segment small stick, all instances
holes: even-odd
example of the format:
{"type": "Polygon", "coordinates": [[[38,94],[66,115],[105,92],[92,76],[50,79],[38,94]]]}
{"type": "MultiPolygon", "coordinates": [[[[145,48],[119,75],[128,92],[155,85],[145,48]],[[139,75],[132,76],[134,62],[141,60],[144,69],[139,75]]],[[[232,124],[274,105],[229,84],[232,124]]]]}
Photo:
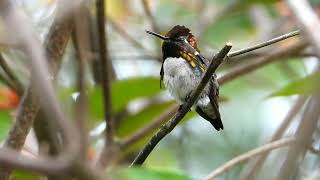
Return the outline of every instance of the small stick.
{"type": "Polygon", "coordinates": [[[235,51],[228,54],[227,57],[230,58],[252,51],[278,42],[300,34],[300,31],[298,30],[280,36],[267,41],[250,47],[235,51]]]}
{"type": "Polygon", "coordinates": [[[297,140],[294,138],[285,138],[287,139],[283,139],[269,143],[257,148],[250,151],[237,157],[232,159],[221,166],[217,168],[204,178],[206,180],[211,180],[215,178],[223,173],[227,171],[236,165],[249,159],[253,157],[272,150],[285,146],[287,146],[291,144],[297,140]]]}
{"type": "Polygon", "coordinates": [[[104,109],[106,125],[106,135],[105,139],[107,143],[113,143],[114,129],[114,128],[111,109],[112,109],[111,105],[111,95],[110,78],[108,70],[110,69],[109,67],[110,63],[107,61],[111,59],[109,58],[106,35],[105,20],[105,1],[103,0],[98,0],[96,4],[97,12],[97,23],[99,36],[100,52],[100,58],[102,66],[101,68],[102,70],[102,74],[101,72],[103,82],[102,83],[103,87],[104,105],[104,109]]]}

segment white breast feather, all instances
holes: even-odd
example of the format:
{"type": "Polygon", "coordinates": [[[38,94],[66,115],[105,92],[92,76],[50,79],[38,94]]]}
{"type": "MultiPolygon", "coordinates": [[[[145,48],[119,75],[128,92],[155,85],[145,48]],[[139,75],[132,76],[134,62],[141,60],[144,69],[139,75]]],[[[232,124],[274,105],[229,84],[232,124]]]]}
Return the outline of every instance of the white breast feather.
{"type": "Polygon", "coordinates": [[[185,102],[185,99],[188,94],[193,90],[198,83],[200,78],[196,78],[192,71],[189,64],[182,58],[175,58],[169,57],[171,58],[167,58],[164,62],[164,83],[166,87],[169,91],[172,96],[181,103],[185,102]]]}

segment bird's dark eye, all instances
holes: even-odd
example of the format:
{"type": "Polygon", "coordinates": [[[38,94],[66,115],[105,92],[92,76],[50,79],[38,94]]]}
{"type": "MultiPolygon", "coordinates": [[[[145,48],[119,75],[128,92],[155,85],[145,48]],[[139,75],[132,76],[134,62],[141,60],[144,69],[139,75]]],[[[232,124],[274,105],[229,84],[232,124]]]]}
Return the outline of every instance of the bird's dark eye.
{"type": "Polygon", "coordinates": [[[181,36],[176,39],[179,41],[184,41],[185,39],[185,37],[181,36]]]}

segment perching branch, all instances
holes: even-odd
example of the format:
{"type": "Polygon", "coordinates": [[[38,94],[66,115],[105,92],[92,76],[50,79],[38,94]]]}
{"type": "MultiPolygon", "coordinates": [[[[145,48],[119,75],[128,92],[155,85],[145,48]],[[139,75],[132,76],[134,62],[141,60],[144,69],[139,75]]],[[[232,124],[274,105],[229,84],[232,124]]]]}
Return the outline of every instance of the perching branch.
{"type": "Polygon", "coordinates": [[[262,43],[246,48],[229,53],[227,57],[230,58],[246,53],[253,51],[260,48],[265,47],[278,42],[292,37],[296,36],[300,34],[300,32],[301,31],[297,30],[277,37],[262,43]]]}
{"type": "Polygon", "coordinates": [[[214,56],[208,68],[201,81],[194,92],[193,92],[188,100],[179,110],[171,120],[160,128],[160,130],[153,136],[136,157],[131,165],[139,165],[143,164],[143,163],[152,151],[157,144],[169,133],[174,129],[174,128],[182,119],[190,109],[199,96],[206,85],[212,77],[212,75],[216,70],[218,67],[222,62],[230,50],[232,46],[229,42],[220,50],[220,52],[214,56]]]}
{"type": "Polygon", "coordinates": [[[221,166],[217,168],[204,178],[206,180],[211,180],[215,178],[220,175],[229,170],[236,165],[247,160],[263,153],[265,153],[278,148],[285,146],[287,146],[295,142],[297,140],[294,138],[285,138],[287,139],[283,139],[269,143],[257,148],[250,151],[237,157],[232,159],[221,166]]]}
{"type": "MultiPolygon", "coordinates": [[[[296,54],[299,54],[307,45],[304,43],[299,42],[299,43],[292,45],[288,47],[284,47],[278,50],[271,52],[267,55],[260,58],[256,60],[254,60],[246,64],[240,65],[234,68],[228,73],[218,79],[220,85],[221,85],[228,82],[247,74],[264,66],[268,64],[276,61],[281,59],[282,58],[290,57],[296,54]]],[[[131,140],[134,139],[134,142],[138,141],[141,137],[139,134],[145,130],[142,130],[128,138],[124,140],[122,146],[124,146],[128,144],[128,143],[131,144],[131,140]]],[[[162,119],[159,117],[174,113],[176,111],[174,108],[167,111],[162,114],[160,114],[158,118],[162,119]]],[[[146,129],[150,129],[147,127],[143,128],[146,129]]],[[[150,126],[152,126],[151,123],[150,126]]],[[[235,57],[234,55],[233,58],[235,57]]]]}

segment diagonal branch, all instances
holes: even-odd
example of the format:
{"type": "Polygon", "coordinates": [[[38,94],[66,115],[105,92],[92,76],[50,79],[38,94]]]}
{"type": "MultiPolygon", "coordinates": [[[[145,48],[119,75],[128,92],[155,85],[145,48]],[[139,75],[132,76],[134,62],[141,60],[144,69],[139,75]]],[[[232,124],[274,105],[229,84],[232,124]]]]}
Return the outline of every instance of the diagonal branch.
{"type": "Polygon", "coordinates": [[[148,52],[148,49],[140,42],[133,37],[124,29],[116,22],[110,17],[107,19],[111,26],[126,40],[134,46],[147,52],[148,52]]]}
{"type": "Polygon", "coordinates": [[[285,138],[287,139],[283,139],[269,143],[257,148],[250,151],[246,153],[232,159],[221,166],[217,168],[204,178],[206,180],[211,180],[215,178],[220,175],[229,170],[236,165],[249,159],[253,157],[270,151],[284,146],[287,146],[295,142],[297,140],[294,138],[285,138]]]}
{"type": "Polygon", "coordinates": [[[22,84],[13,72],[2,55],[1,53],[0,55],[0,65],[1,67],[4,71],[10,80],[10,81],[13,85],[14,86],[14,90],[17,91],[17,94],[22,95],[23,93],[23,86],[22,84]]]}
{"type": "Polygon", "coordinates": [[[220,50],[220,52],[214,56],[208,68],[201,81],[194,92],[191,95],[187,102],[182,106],[171,120],[163,126],[160,129],[150,140],[144,147],[136,157],[131,165],[139,165],[143,164],[143,163],[152,151],[157,144],[169,133],[174,129],[174,128],[182,119],[190,109],[198,98],[202,91],[205,87],[218,67],[222,62],[230,50],[232,46],[229,42],[220,50]]]}
{"type": "Polygon", "coordinates": [[[150,1],[144,0],[142,0],[143,7],[146,14],[148,18],[151,23],[152,29],[155,32],[160,32],[160,29],[153,16],[151,12],[151,10],[149,4],[150,1]]]}
{"type": "MultiPolygon", "coordinates": [[[[267,55],[246,64],[240,65],[234,68],[229,72],[224,75],[218,79],[220,85],[224,85],[223,84],[238,78],[249,73],[258,69],[270,63],[274,62],[278,60],[281,60],[281,58],[290,57],[293,55],[297,54],[307,46],[305,43],[299,43],[295,44],[288,47],[285,47],[278,50],[274,51],[267,55]]],[[[141,133],[148,133],[144,131],[146,130],[150,131],[149,130],[148,126],[153,126],[153,123],[132,135],[132,137],[129,137],[123,141],[121,146],[125,147],[125,146],[135,142],[141,138],[141,133]]],[[[172,114],[177,110],[173,108],[169,110],[160,115],[158,120],[159,120],[161,116],[167,116],[167,114],[172,114]]],[[[153,121],[151,122],[157,123],[157,120],[153,121]]]]}

